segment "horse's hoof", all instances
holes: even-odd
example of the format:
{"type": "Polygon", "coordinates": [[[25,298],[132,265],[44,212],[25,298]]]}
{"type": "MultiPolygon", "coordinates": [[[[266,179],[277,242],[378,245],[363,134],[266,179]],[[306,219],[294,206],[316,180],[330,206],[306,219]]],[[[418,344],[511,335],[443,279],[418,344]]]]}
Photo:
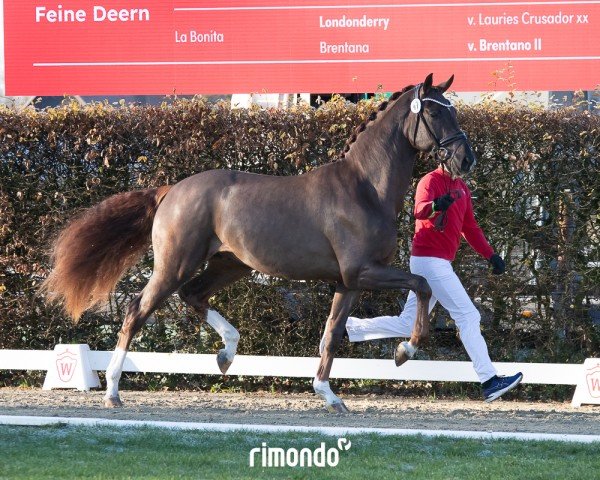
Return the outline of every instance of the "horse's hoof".
{"type": "Polygon", "coordinates": [[[396,366],[399,367],[414,356],[415,350],[410,347],[407,342],[401,342],[398,346],[395,352],[394,358],[396,366]]]}
{"type": "Polygon", "coordinates": [[[344,414],[346,413],[350,413],[349,409],[345,406],[344,402],[340,400],[340,401],[335,403],[329,404],[326,405],[326,408],[329,413],[340,413],[344,414]]]}
{"type": "Polygon", "coordinates": [[[122,402],[119,397],[111,397],[109,398],[105,398],[104,401],[104,406],[107,408],[119,408],[123,406],[122,402]]]}
{"type": "Polygon", "coordinates": [[[217,357],[217,361],[219,368],[222,373],[222,374],[226,374],[233,361],[234,360],[229,360],[229,359],[225,350],[220,350],[218,353],[217,357]]]}

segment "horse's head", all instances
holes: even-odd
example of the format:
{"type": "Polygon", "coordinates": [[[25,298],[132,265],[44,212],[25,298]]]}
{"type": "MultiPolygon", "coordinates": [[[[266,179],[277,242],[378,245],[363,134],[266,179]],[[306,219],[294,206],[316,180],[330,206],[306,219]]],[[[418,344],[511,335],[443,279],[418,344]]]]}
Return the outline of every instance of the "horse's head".
{"type": "Polygon", "coordinates": [[[459,127],[456,116],[456,111],[452,105],[443,95],[453,82],[454,76],[452,76],[445,82],[436,86],[431,85],[433,74],[429,74],[423,83],[416,86],[413,91],[410,107],[411,111],[404,123],[403,132],[415,149],[425,152],[430,151],[438,161],[444,164],[453,176],[459,176],[470,171],[476,163],[476,158],[466,134],[459,127]]]}

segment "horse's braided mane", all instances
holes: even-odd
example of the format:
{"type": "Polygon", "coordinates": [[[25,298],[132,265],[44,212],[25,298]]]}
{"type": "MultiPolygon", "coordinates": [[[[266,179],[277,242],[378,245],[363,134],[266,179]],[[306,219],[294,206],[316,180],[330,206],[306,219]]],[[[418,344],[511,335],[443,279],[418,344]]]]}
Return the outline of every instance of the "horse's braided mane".
{"type": "Polygon", "coordinates": [[[366,120],[356,127],[351,137],[347,140],[343,150],[339,157],[340,160],[344,158],[346,154],[350,149],[352,144],[355,143],[358,137],[367,127],[371,123],[375,121],[378,117],[378,113],[385,111],[391,103],[395,103],[404,93],[414,88],[414,85],[408,85],[401,90],[394,93],[391,96],[388,101],[383,101],[378,107],[377,111],[372,112],[366,120]]]}

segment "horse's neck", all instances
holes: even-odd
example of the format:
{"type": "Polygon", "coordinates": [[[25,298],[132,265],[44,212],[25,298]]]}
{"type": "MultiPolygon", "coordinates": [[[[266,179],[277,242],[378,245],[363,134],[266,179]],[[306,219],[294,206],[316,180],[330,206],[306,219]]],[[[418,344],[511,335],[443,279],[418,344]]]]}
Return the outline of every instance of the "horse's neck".
{"type": "Polygon", "coordinates": [[[384,118],[377,120],[378,124],[369,125],[365,131],[360,134],[348,153],[347,158],[359,174],[374,186],[384,207],[391,209],[397,214],[402,207],[406,191],[410,182],[417,152],[410,144],[402,132],[402,124],[404,119],[397,109],[398,105],[394,105],[384,118]]]}

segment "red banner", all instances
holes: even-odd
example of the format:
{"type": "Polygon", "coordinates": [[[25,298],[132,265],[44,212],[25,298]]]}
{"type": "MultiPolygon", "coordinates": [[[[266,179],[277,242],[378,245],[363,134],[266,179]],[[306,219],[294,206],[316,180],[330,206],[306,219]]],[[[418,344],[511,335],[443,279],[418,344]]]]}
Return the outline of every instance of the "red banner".
{"type": "Polygon", "coordinates": [[[440,81],[456,73],[456,91],[519,90],[592,90],[600,84],[600,1],[539,1],[475,2],[452,0],[436,3],[424,0],[366,2],[362,0],[294,2],[287,0],[66,0],[47,3],[42,0],[4,0],[6,95],[64,95],[190,94],[270,92],[353,92],[394,91],[433,72],[440,81]]]}

